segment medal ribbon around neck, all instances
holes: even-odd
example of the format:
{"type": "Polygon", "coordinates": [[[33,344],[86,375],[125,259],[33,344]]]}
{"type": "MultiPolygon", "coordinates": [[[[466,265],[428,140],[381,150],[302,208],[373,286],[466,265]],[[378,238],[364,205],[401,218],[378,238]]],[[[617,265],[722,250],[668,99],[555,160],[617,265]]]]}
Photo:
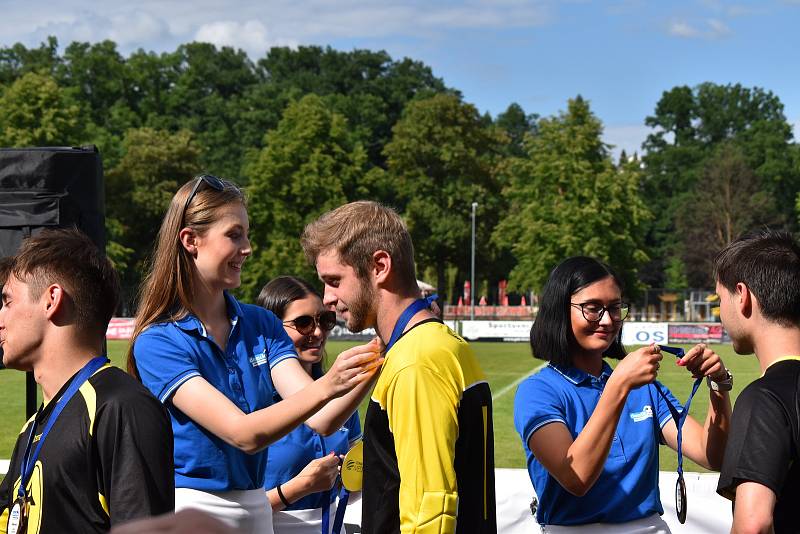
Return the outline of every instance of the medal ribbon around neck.
{"type": "MultiPolygon", "coordinates": [[[[676,513],[680,523],[684,524],[686,519],[687,509],[687,497],[682,465],[683,456],[682,451],[682,428],[685,421],[688,416],[691,402],[702,381],[702,377],[695,380],[690,394],[680,414],[669,400],[657,382],[652,383],[666,402],[677,428],[677,459],[678,457],[677,469],[678,479],[676,483],[676,513]]],[[[685,355],[684,349],[678,347],[674,347],[659,345],[660,350],[674,355],[679,359],[685,355]]]]}
{"type": "Polygon", "coordinates": [[[430,307],[433,302],[438,298],[438,295],[434,294],[428,297],[417,299],[405,309],[397,321],[392,332],[389,342],[386,345],[384,353],[388,353],[391,348],[401,336],[412,317],[422,310],[430,307]]]}

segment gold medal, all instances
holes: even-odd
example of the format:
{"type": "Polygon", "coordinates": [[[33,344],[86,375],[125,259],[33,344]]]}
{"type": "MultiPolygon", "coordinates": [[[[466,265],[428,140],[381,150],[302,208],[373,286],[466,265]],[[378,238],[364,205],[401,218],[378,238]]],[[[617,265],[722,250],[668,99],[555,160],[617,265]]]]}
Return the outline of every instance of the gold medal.
{"type": "Polygon", "coordinates": [[[7,534],[25,534],[27,530],[28,504],[26,499],[20,496],[13,504],[9,512],[7,526],[6,530],[7,534]]]}
{"type": "Polygon", "coordinates": [[[363,441],[359,441],[347,453],[343,461],[341,468],[341,477],[343,485],[348,491],[361,491],[363,483],[363,441]]]}

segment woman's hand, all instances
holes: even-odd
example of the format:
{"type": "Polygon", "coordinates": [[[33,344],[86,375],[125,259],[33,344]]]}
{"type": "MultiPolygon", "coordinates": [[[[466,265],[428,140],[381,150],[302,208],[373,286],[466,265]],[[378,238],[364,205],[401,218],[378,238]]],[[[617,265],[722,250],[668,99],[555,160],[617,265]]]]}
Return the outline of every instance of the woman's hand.
{"type": "Polygon", "coordinates": [[[326,456],[313,460],[294,478],[304,490],[306,492],[303,496],[318,492],[330,490],[333,486],[339,473],[342,458],[332,452],[326,456]]]}
{"type": "Polygon", "coordinates": [[[339,354],[334,363],[328,371],[320,380],[325,380],[330,390],[332,398],[339,397],[345,394],[357,385],[373,376],[380,367],[384,359],[381,355],[384,345],[377,337],[366,344],[353,347],[339,354]]]}
{"type": "Polygon", "coordinates": [[[653,382],[656,378],[659,367],[663,356],[655,343],[630,353],[617,364],[609,380],[614,379],[619,380],[624,387],[629,391],[643,385],[653,382]]]}
{"type": "Polygon", "coordinates": [[[676,361],[677,365],[686,367],[687,370],[692,373],[692,378],[698,378],[708,376],[713,381],[719,381],[727,379],[727,371],[719,355],[706,345],[701,343],[691,349],[680,359],[676,361]]]}

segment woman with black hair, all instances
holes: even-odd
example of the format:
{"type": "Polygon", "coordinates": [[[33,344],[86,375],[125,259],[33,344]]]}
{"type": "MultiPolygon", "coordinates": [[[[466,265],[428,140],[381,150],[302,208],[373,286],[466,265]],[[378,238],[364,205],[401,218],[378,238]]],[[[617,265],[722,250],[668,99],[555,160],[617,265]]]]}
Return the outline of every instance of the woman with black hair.
{"type": "MultiPolygon", "coordinates": [[[[626,533],[637,532],[669,532],[669,527],[660,517],[663,512],[658,489],[658,444],[663,443],[678,450],[678,427],[668,403],[680,413],[682,406],[656,378],[663,357],[657,345],[646,346],[626,355],[621,342],[621,328],[630,308],[623,300],[623,284],[608,266],[590,257],[575,257],[565,260],[552,271],[544,287],[538,315],[531,330],[531,345],[534,357],[550,362],[520,385],[515,399],[514,418],[526,452],[529,473],[538,498],[537,520],[549,532],[561,532],[582,524],[582,531],[626,533]],[[614,370],[603,357],[620,359],[614,370]]],[[[718,355],[701,343],[675,362],[696,377],[707,377],[711,396],[704,426],[687,416],[682,428],[683,454],[708,469],[720,469],[729,425],[731,409],[728,393],[732,380],[718,355]]]]}
{"type": "MultiPolygon", "coordinates": [[[[322,523],[323,507],[329,506],[329,524],[332,525],[336,507],[336,492],[332,490],[339,471],[340,459],[362,435],[360,421],[356,410],[342,427],[329,435],[323,436],[304,424],[271,445],[267,465],[265,487],[273,513],[273,526],[276,534],[319,534],[322,523]]],[[[278,276],[263,287],[257,299],[257,304],[272,312],[282,321],[285,330],[294,344],[300,364],[309,376],[315,380],[323,376],[324,372],[322,365],[327,337],[336,324],[336,313],[324,307],[320,294],[307,281],[291,276],[278,276]]]]}

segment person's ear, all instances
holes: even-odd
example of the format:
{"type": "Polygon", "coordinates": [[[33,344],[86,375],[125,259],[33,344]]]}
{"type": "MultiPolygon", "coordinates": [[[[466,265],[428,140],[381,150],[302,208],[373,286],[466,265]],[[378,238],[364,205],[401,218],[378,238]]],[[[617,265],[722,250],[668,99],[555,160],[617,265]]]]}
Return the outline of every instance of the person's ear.
{"type": "Polygon", "coordinates": [[[387,280],[392,268],[392,259],[388,252],[381,250],[376,250],[372,256],[372,265],[371,272],[377,284],[384,284],[387,280]]]}
{"type": "Polygon", "coordinates": [[[757,304],[752,293],[746,285],[740,282],[736,284],[736,289],[733,295],[735,305],[742,316],[749,318],[752,314],[754,308],[757,304]]]}
{"type": "Polygon", "coordinates": [[[63,289],[63,287],[58,284],[52,284],[45,289],[40,301],[44,309],[47,319],[52,321],[55,318],[56,314],[63,312],[67,305],[67,296],[63,289]]]}
{"type": "Polygon", "coordinates": [[[191,228],[185,227],[179,233],[179,239],[183,247],[188,253],[194,257],[196,257],[197,253],[197,235],[195,231],[191,228]]]}

